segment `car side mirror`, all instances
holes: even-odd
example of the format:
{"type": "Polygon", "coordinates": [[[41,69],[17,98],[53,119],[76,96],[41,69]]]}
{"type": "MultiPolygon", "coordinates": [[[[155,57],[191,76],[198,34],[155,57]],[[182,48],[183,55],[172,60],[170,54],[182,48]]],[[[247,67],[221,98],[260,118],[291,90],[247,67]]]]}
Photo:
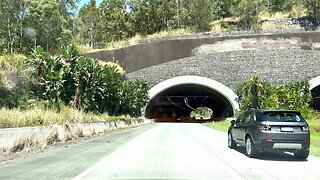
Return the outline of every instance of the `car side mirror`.
{"type": "Polygon", "coordinates": [[[234,126],[235,124],[235,120],[232,120],[231,122],[231,126],[234,126]]]}

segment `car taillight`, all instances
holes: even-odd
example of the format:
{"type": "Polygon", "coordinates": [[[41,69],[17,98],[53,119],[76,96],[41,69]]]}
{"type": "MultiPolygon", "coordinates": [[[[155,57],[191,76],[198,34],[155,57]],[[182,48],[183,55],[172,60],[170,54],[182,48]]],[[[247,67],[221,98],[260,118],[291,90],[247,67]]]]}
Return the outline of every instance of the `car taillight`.
{"type": "Polygon", "coordinates": [[[271,131],[271,126],[267,125],[258,125],[258,128],[262,131],[271,131]]]}
{"type": "Polygon", "coordinates": [[[302,131],[306,132],[309,131],[309,127],[307,126],[303,126],[302,129],[302,131]]]}
{"type": "Polygon", "coordinates": [[[271,139],[273,138],[266,138],[265,141],[270,142],[274,141],[271,139]]]}

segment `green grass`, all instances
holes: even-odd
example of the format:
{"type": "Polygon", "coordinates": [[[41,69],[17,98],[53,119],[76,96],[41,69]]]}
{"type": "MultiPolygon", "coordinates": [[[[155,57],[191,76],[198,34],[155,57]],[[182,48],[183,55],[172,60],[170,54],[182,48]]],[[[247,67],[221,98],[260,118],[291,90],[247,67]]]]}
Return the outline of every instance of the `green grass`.
{"type": "Polygon", "coordinates": [[[312,155],[319,156],[320,156],[320,134],[319,132],[317,133],[311,133],[311,145],[310,150],[312,155]]]}
{"type": "MultiPolygon", "coordinates": [[[[311,129],[311,144],[310,151],[311,155],[320,156],[320,119],[312,119],[314,120],[309,120],[308,122],[311,129]]],[[[227,132],[228,128],[230,124],[230,121],[226,120],[223,121],[222,121],[211,123],[212,122],[207,123],[207,126],[224,132],[227,132]]]]}
{"type": "Polygon", "coordinates": [[[207,125],[208,127],[216,129],[221,131],[226,132],[228,131],[228,127],[230,126],[230,121],[228,120],[222,120],[224,121],[212,122],[208,122],[207,125]]]}

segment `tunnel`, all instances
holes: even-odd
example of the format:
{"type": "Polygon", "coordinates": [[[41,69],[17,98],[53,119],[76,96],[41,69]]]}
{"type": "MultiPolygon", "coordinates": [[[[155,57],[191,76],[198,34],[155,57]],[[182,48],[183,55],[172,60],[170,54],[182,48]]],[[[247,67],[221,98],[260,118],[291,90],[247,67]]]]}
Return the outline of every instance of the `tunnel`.
{"type": "Polygon", "coordinates": [[[238,106],[236,99],[236,95],[230,89],[218,82],[207,78],[195,76],[184,76],[170,79],[159,84],[150,90],[150,100],[145,109],[145,117],[156,120],[154,122],[195,122],[219,120],[234,116],[235,110],[238,106]],[[210,108],[213,112],[211,117],[204,119],[197,119],[189,114],[198,107],[205,107],[210,108]]]}

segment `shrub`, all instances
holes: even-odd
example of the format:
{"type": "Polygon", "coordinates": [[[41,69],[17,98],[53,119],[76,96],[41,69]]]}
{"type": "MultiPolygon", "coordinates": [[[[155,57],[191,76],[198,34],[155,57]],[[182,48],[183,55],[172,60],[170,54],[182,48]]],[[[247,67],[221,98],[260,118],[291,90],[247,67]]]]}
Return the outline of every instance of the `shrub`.
{"type": "Polygon", "coordinates": [[[27,59],[27,57],[23,55],[19,54],[10,54],[6,55],[0,56],[0,68],[3,70],[7,70],[18,69],[24,66],[27,59]]]}
{"type": "Polygon", "coordinates": [[[83,110],[87,112],[91,111],[92,112],[102,113],[107,112],[112,115],[127,114],[137,115],[141,114],[136,110],[143,107],[148,99],[147,92],[148,88],[146,82],[142,80],[138,80],[134,82],[127,81],[124,77],[124,72],[123,68],[116,64],[112,63],[103,63],[96,60],[80,56],[77,52],[74,46],[67,46],[63,51],[63,55],[58,57],[53,56],[45,52],[42,48],[38,48],[33,51],[32,57],[29,62],[34,73],[31,76],[34,86],[33,93],[38,100],[44,100],[49,102],[52,107],[59,111],[61,110],[61,104],[70,105],[74,108],[83,110]],[[127,103],[121,103],[125,101],[127,103]]]}
{"type": "Polygon", "coordinates": [[[240,110],[247,110],[252,108],[259,109],[291,109],[293,110],[308,109],[312,98],[311,93],[309,89],[310,85],[307,81],[292,83],[287,84],[279,86],[271,86],[269,82],[264,80],[260,80],[258,76],[253,76],[250,80],[246,81],[236,88],[236,92],[239,98],[240,104],[240,110]]]}

